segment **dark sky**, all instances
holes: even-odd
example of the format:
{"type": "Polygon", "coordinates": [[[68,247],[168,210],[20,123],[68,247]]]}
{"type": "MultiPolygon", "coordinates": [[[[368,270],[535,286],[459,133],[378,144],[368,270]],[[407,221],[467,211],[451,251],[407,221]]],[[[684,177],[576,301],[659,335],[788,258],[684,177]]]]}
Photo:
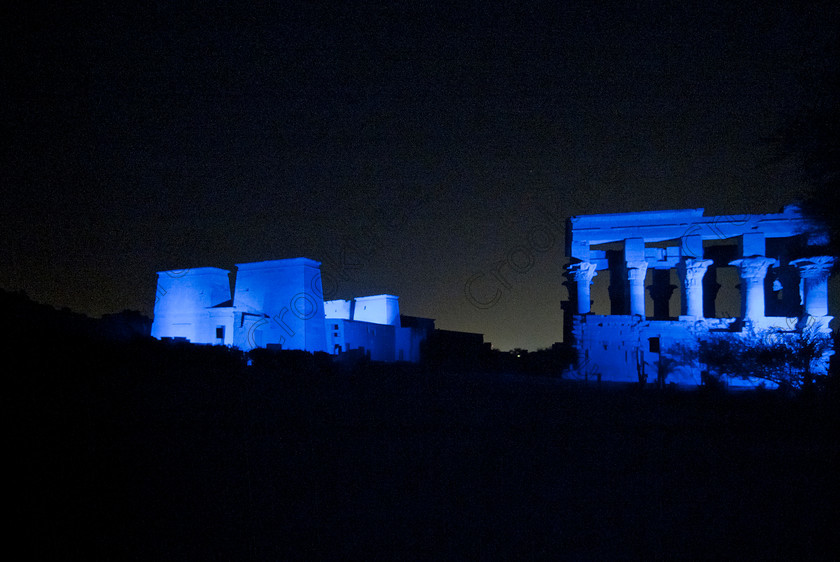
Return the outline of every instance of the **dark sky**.
{"type": "Polygon", "coordinates": [[[364,3],[366,7],[336,7],[337,2],[272,3],[262,9],[163,1],[125,8],[102,2],[28,10],[8,16],[4,61],[6,89],[2,227],[2,287],[25,290],[33,299],[95,315],[130,308],[152,315],[157,270],[201,266],[232,268],[235,263],[303,256],[322,261],[327,299],[391,292],[400,296],[402,313],[437,318],[437,327],[480,332],[499,349],[544,347],[561,339],[564,255],[562,221],[569,215],[691,207],[718,214],[774,212],[803,193],[794,162],[777,160],[767,141],[786,115],[807,104],[824,72],[836,65],[838,10],[830,3],[803,8],[708,2],[701,8],[635,2],[624,7],[558,6],[559,2],[510,7],[487,3],[364,3]],[[499,294],[496,305],[478,310],[465,295],[465,282],[480,273],[473,292],[482,301],[499,294]]]}

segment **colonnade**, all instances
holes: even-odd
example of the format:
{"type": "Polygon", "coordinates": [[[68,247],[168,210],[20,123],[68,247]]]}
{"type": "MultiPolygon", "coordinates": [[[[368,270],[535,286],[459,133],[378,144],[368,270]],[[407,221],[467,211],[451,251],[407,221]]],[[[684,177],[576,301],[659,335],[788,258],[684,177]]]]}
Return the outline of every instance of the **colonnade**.
{"type": "MultiPolygon", "coordinates": [[[[789,262],[797,268],[802,283],[801,292],[805,312],[810,316],[823,317],[828,315],[828,278],[835,259],[829,255],[797,259],[789,262]]],[[[763,256],[751,256],[730,261],[729,265],[737,267],[741,282],[742,299],[741,314],[743,319],[753,321],[765,317],[765,277],[769,268],[777,261],[763,256]]],[[[703,287],[702,280],[714,260],[691,257],[683,257],[675,265],[682,284],[682,315],[703,318],[703,287]]],[[[625,260],[626,281],[629,287],[629,311],[631,315],[645,316],[645,278],[649,263],[645,260],[625,260]]],[[[580,261],[570,265],[568,271],[577,288],[577,314],[588,314],[591,310],[591,286],[597,273],[597,264],[589,261],[580,261]]]]}

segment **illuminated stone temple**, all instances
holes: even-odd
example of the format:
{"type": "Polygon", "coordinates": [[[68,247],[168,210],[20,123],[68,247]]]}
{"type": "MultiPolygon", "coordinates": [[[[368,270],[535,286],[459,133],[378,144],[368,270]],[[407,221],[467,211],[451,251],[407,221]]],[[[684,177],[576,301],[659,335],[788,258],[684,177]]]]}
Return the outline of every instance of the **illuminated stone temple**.
{"type": "Polygon", "coordinates": [[[354,351],[376,361],[419,361],[421,344],[433,327],[433,320],[402,327],[398,296],[380,295],[360,297],[350,300],[324,301],[319,262],[304,257],[242,264],[237,264],[235,287],[231,295],[231,272],[223,269],[207,267],[159,272],[151,336],[160,339],[172,339],[204,344],[233,346],[246,351],[255,348],[291,349],[336,354],[354,351]]]}
{"type": "MultiPolygon", "coordinates": [[[[827,333],[832,316],[828,315],[828,277],[835,258],[818,254],[825,237],[791,205],[776,214],[733,216],[705,216],[702,208],[692,209],[578,216],[568,219],[566,241],[568,254],[572,259],[567,272],[570,301],[564,315],[565,339],[573,341],[578,353],[578,375],[610,381],[637,381],[642,371],[650,381],[667,370],[667,382],[696,385],[702,383],[699,367],[679,361],[681,350],[696,344],[698,336],[715,332],[742,339],[767,329],[789,338],[805,327],[827,333]],[[601,275],[599,296],[608,282],[606,302],[593,301],[593,282],[601,275]]],[[[729,379],[731,386],[755,386],[756,380],[729,379]]],[[[814,372],[827,369],[827,354],[813,366],[814,372]]]]}

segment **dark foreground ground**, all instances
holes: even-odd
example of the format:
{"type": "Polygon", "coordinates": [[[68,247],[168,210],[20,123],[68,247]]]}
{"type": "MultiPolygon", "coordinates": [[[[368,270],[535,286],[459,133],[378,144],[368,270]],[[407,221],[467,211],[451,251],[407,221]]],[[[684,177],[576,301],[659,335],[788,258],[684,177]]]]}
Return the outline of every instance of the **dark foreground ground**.
{"type": "Polygon", "coordinates": [[[70,345],[43,355],[30,351],[25,368],[9,374],[15,475],[11,483],[12,535],[34,559],[234,560],[343,559],[665,559],[674,558],[821,559],[837,555],[827,550],[836,531],[837,451],[835,408],[830,400],[791,400],[768,393],[731,395],[585,388],[542,378],[420,373],[410,369],[322,370],[304,358],[245,366],[237,355],[218,350],[166,349],[155,341],[78,351],[70,345]]]}

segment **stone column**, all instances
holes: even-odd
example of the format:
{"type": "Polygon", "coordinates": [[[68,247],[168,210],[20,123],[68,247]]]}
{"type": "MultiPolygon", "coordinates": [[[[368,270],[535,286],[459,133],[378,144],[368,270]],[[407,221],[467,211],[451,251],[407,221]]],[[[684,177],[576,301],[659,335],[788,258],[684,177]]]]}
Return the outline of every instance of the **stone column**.
{"type": "Polygon", "coordinates": [[[687,258],[678,263],[677,268],[679,274],[682,282],[682,313],[688,316],[703,317],[703,289],[702,280],[708,268],[714,260],[687,258]]]}
{"type": "Polygon", "coordinates": [[[590,312],[590,286],[594,277],[597,275],[595,263],[583,261],[574,264],[570,264],[568,270],[570,275],[577,284],[577,310],[578,314],[586,314],[590,312]]]}
{"type": "Polygon", "coordinates": [[[627,261],[627,273],[630,286],[630,314],[645,316],[645,279],[648,262],[639,260],[641,261],[627,261]]]}
{"type": "Polygon", "coordinates": [[[754,256],[731,261],[729,265],[738,266],[742,287],[741,291],[742,297],[742,316],[744,320],[755,320],[764,318],[765,312],[764,278],[769,267],[775,260],[761,256],[754,256]]]}
{"type": "Polygon", "coordinates": [[[798,268],[803,284],[803,297],[805,312],[809,315],[815,317],[823,317],[828,315],[828,280],[835,258],[830,256],[817,256],[819,257],[797,259],[790,263],[798,268]]]}

